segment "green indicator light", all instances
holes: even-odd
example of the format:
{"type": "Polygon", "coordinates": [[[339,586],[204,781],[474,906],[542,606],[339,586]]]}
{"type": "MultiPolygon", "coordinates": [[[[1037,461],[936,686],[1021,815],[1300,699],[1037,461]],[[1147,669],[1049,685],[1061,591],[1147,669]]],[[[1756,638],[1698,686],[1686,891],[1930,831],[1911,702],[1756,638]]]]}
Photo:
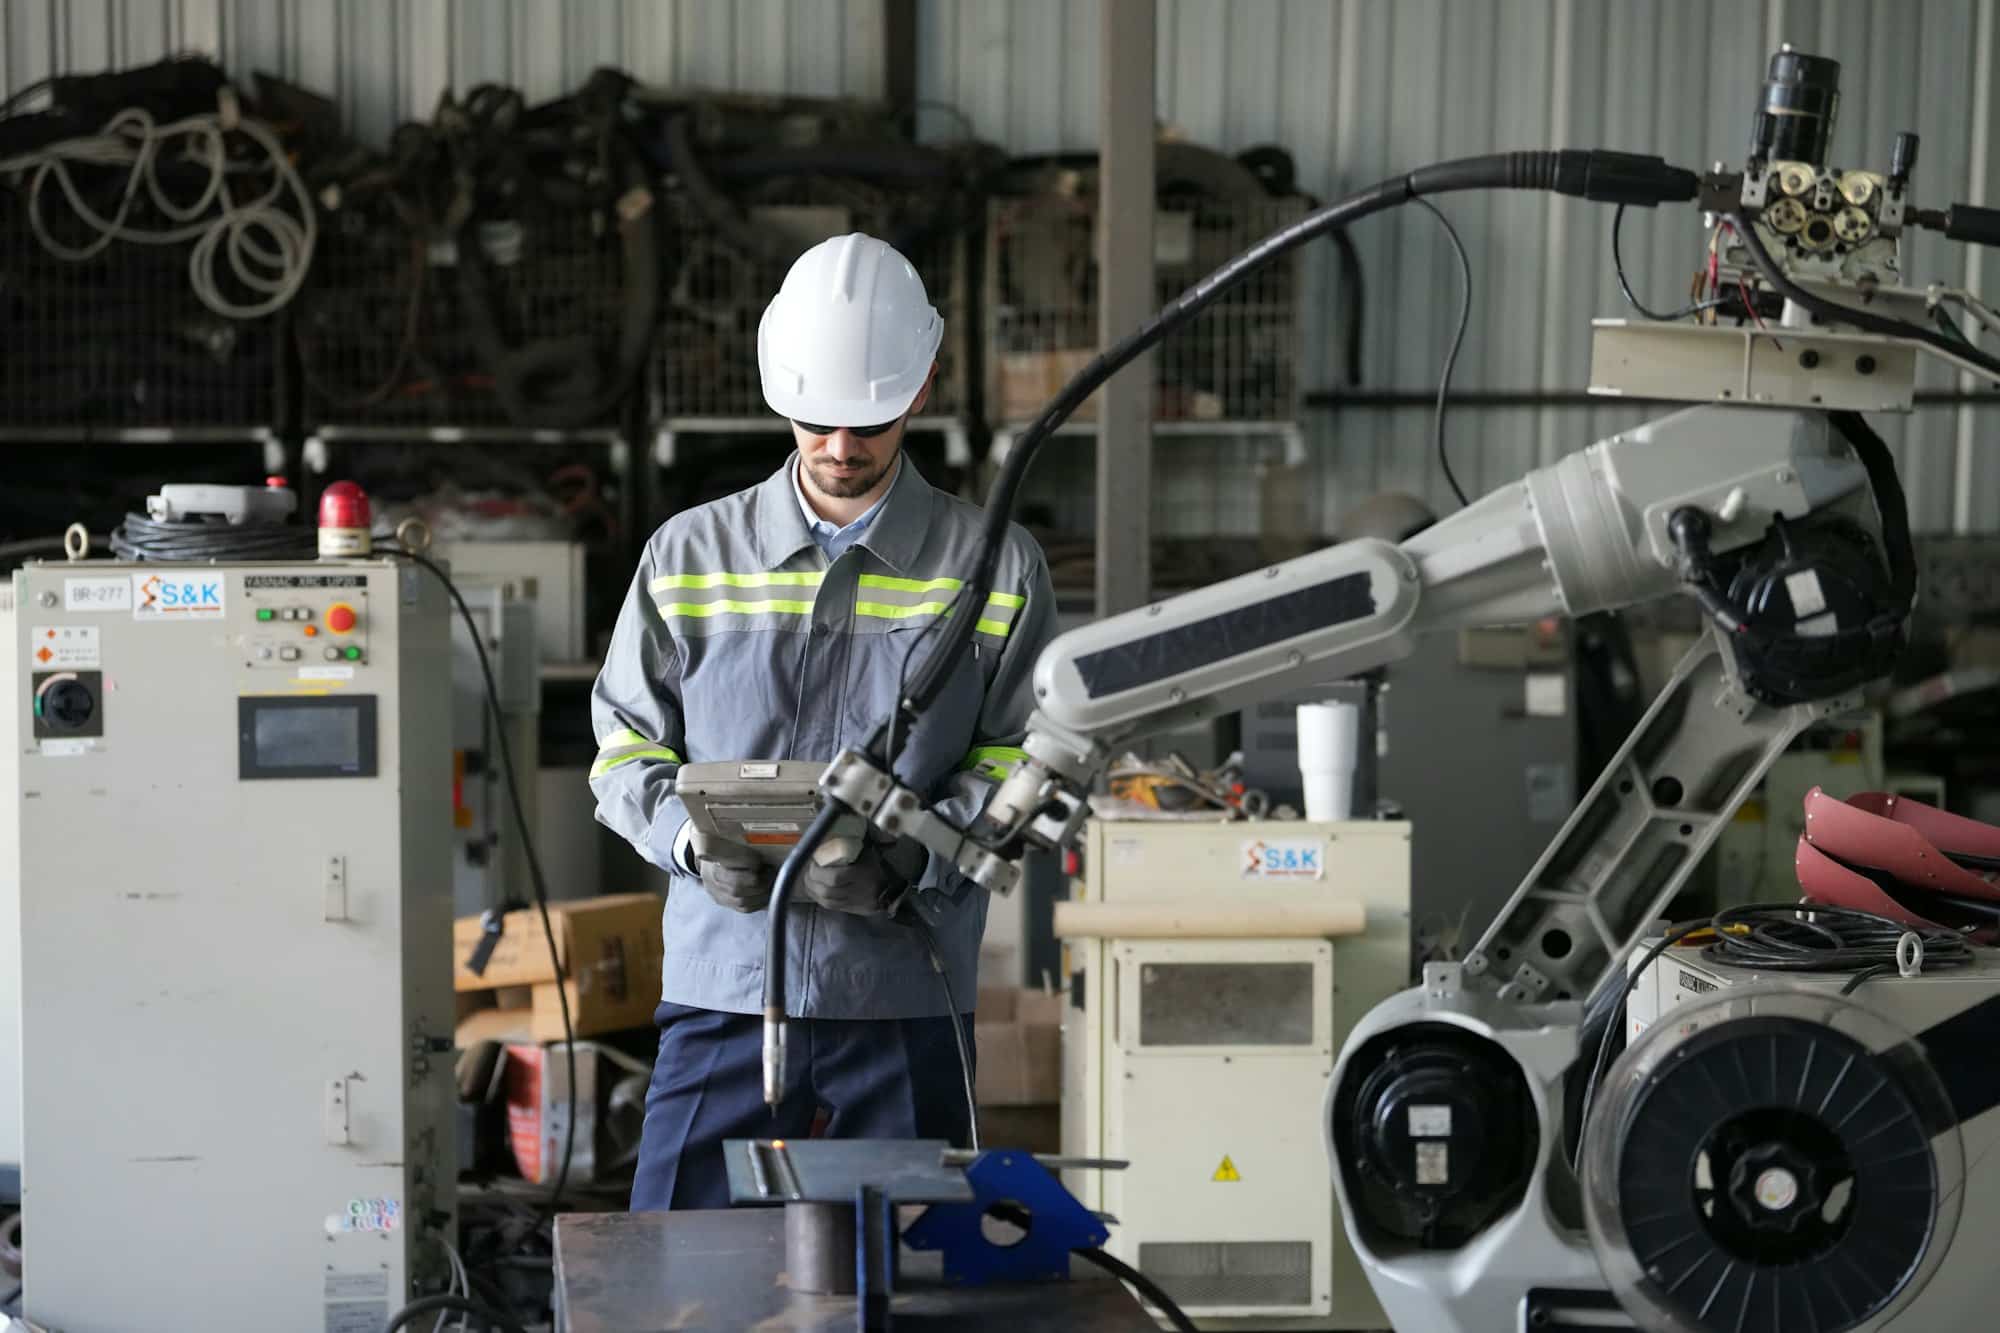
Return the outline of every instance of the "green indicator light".
{"type": "Polygon", "coordinates": [[[259,608],[256,612],[256,619],[261,622],[267,622],[273,620],[275,614],[273,609],[269,608],[259,608]]]}
{"type": "Polygon", "coordinates": [[[357,646],[350,646],[345,649],[345,654],[349,661],[358,661],[362,656],[362,650],[357,646]]]}

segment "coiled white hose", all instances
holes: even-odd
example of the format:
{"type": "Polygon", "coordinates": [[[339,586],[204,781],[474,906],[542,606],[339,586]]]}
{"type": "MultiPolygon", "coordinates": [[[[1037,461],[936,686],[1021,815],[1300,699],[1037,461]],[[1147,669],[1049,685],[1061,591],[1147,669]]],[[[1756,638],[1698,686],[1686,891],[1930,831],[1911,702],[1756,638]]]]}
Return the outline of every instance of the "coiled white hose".
{"type": "Polygon", "coordinates": [[[69,261],[89,260],[115,241],[160,245],[196,241],[189,260],[189,280],[199,300],[218,315],[247,320],[271,314],[292,301],[307,277],[317,237],[316,208],[304,184],[273,133],[261,122],[236,115],[233,94],[224,93],[221,113],[206,113],[159,126],[143,108],[126,108],[112,117],[99,134],[67,140],[0,162],[0,173],[30,172],[26,208],[34,234],[51,254],[69,261]],[[252,201],[233,202],[224,187],[232,169],[225,153],[225,135],[243,133],[264,150],[275,178],[269,190],[252,201]],[[168,143],[185,139],[182,157],[209,167],[208,183],[194,202],[179,205],[163,191],[157,173],[168,143]],[[115,215],[103,218],[85,201],[71,174],[71,164],[130,168],[115,215]],[[43,193],[53,177],[77,217],[98,234],[79,248],[53,237],[43,216],[43,193]],[[179,225],[157,230],[129,226],[126,221],[142,187],[162,216],[179,225]],[[220,264],[224,258],[235,280],[262,299],[233,301],[222,289],[220,264]],[[288,193],[297,206],[296,216],[279,204],[288,193]]]}

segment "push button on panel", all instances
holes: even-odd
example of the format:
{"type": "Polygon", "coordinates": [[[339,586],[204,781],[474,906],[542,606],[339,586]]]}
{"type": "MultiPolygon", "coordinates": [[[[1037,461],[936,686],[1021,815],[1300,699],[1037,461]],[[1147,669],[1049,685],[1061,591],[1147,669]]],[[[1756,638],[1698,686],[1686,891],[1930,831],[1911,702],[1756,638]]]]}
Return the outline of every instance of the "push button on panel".
{"type": "Polygon", "coordinates": [[[353,607],[345,603],[335,603],[326,613],[326,624],[334,633],[343,634],[353,631],[358,621],[358,616],[353,607]]]}

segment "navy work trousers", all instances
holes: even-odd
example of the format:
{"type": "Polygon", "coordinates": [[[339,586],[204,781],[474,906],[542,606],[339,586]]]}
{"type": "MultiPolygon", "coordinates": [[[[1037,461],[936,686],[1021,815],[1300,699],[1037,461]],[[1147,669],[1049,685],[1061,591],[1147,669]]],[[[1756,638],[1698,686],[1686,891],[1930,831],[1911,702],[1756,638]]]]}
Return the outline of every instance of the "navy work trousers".
{"type": "MultiPolygon", "coordinates": [[[[827,1138],[935,1138],[966,1147],[970,1126],[951,1018],[864,1021],[792,1019],[789,1032],[786,1092],[774,1112],[762,1101],[762,1018],[664,1003],[655,1011],[661,1037],[649,1089],[631,1206],[635,1212],[729,1207],[730,1203],[722,1145],[727,1138],[807,1138],[820,1111],[825,1111],[827,1138]]],[[[972,1015],[960,1017],[970,1051],[972,1015]]]]}

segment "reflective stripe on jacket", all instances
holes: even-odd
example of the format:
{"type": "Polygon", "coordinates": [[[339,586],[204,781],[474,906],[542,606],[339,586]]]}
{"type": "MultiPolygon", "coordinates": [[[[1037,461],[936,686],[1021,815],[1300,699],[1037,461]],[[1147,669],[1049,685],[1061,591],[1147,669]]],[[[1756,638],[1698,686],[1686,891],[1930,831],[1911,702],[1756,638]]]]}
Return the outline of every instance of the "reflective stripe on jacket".
{"type": "MultiPolygon", "coordinates": [[[[831,564],[811,538],[792,488],[791,461],[760,485],[673,517],[648,542],[593,692],[592,713],[599,749],[590,777],[599,819],[674,877],[664,920],[663,1000],[736,1013],[760,1013],[767,914],[740,914],[720,906],[673,861],[672,848],[686,814],[673,789],[680,763],[768,759],[829,760],[843,748],[862,745],[891,712],[913,643],[950,610],[974,562],[982,511],[928,485],[906,455],[886,501],[865,534],[831,564]]],[[[978,610],[971,649],[903,749],[898,774],[960,823],[972,817],[1017,758],[1032,704],[1032,664],[1055,630],[1054,598],[1043,554],[1023,529],[1011,527],[992,594],[978,610]]],[[[823,910],[799,901],[788,920],[788,1011],[796,1015],[845,1019],[922,1017],[947,1013],[942,987],[915,932],[905,926],[823,910]]],[[[924,884],[942,897],[933,927],[961,1010],[972,1006],[987,895],[933,860],[924,884]]]]}

